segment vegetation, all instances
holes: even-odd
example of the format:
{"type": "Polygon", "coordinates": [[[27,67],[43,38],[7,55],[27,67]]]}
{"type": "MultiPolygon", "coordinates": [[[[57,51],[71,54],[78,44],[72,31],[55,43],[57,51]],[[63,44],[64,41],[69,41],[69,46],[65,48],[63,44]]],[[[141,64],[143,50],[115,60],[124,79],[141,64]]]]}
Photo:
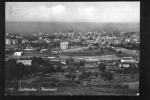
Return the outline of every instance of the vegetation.
{"type": "Polygon", "coordinates": [[[124,74],[130,74],[139,73],[139,67],[131,67],[127,68],[124,68],[124,74]]]}
{"type": "Polygon", "coordinates": [[[85,67],[85,62],[83,61],[75,61],[71,56],[68,60],[66,65],[68,66],[67,71],[67,73],[63,70],[62,65],[57,62],[56,63],[52,63],[48,60],[43,59],[39,57],[33,57],[31,66],[24,65],[21,63],[16,63],[16,60],[12,59],[8,60],[6,63],[6,68],[5,72],[6,76],[6,87],[20,88],[19,87],[19,80],[25,81],[22,83],[22,87],[25,86],[30,87],[34,87],[38,88],[43,86],[44,87],[55,87],[60,88],[65,86],[67,87],[71,87],[76,88],[80,86],[90,87],[97,86],[97,89],[101,88],[102,89],[110,89],[110,87],[114,89],[128,89],[122,87],[119,82],[131,80],[136,81],[138,80],[136,75],[132,76],[129,80],[129,77],[131,77],[131,75],[128,73],[136,73],[138,72],[138,68],[137,67],[133,65],[132,68],[126,68],[123,72],[124,76],[122,79],[118,79],[120,78],[119,76],[120,74],[116,72],[112,73],[111,71],[107,71],[106,68],[106,64],[107,63],[103,62],[98,65],[99,72],[95,71],[93,72],[89,70],[87,71],[85,67]],[[27,81],[34,79],[33,80],[33,81],[29,83],[27,81]],[[113,85],[114,82],[117,82],[117,84],[113,85]],[[15,80],[15,84],[16,85],[12,84],[15,80]],[[40,75],[37,73],[41,73],[40,75]]]}
{"type": "Polygon", "coordinates": [[[12,59],[11,59],[6,62],[5,69],[5,79],[8,81],[16,81],[16,84],[18,84],[19,80],[21,80],[25,77],[27,77],[34,74],[41,73],[45,74],[48,73],[62,72],[64,70],[60,67],[62,66],[59,66],[55,67],[55,66],[48,63],[48,61],[46,61],[41,58],[32,57],[34,58],[32,58],[32,62],[31,66],[22,64],[23,63],[17,63],[16,60],[12,59]]]}
{"type": "Polygon", "coordinates": [[[113,79],[113,73],[110,72],[110,71],[106,71],[102,73],[101,76],[101,77],[105,77],[103,78],[110,81],[113,79]]]}
{"type": "Polygon", "coordinates": [[[103,63],[100,63],[98,67],[100,71],[104,72],[106,68],[106,64],[102,62],[103,63]]]}

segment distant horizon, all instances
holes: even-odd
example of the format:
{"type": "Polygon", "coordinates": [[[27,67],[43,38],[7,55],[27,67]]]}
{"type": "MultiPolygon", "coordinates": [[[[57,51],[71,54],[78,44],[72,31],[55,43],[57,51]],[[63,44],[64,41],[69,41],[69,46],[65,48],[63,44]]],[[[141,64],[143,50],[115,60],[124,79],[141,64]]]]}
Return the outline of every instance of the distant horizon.
{"type": "Polygon", "coordinates": [[[28,33],[37,32],[49,32],[53,33],[58,32],[67,32],[68,29],[73,28],[74,31],[81,31],[85,32],[92,31],[109,31],[107,32],[116,31],[133,32],[140,32],[140,23],[134,23],[128,22],[124,23],[118,22],[112,23],[114,22],[18,22],[13,21],[9,22],[6,22],[5,25],[5,31],[9,33],[12,32],[17,32],[21,33],[20,32],[26,33],[30,32],[28,33]]]}
{"type": "Polygon", "coordinates": [[[134,31],[139,32],[140,28],[140,1],[129,2],[125,1],[117,2],[119,1],[112,2],[111,0],[110,2],[106,1],[107,2],[6,2],[5,9],[5,20],[6,32],[37,32],[41,31],[46,32],[65,32],[69,29],[67,28],[73,28],[75,32],[76,31],[84,31],[82,32],[91,31],[101,31],[99,30],[111,32],[112,31],[121,31],[128,32],[134,31]]]}
{"type": "Polygon", "coordinates": [[[14,22],[18,22],[16,23],[21,22],[34,23],[123,23],[121,24],[126,23],[135,23],[140,24],[140,22],[86,22],[82,21],[76,22],[70,22],[56,21],[49,21],[51,22],[47,21],[5,21],[5,23],[14,22]]]}

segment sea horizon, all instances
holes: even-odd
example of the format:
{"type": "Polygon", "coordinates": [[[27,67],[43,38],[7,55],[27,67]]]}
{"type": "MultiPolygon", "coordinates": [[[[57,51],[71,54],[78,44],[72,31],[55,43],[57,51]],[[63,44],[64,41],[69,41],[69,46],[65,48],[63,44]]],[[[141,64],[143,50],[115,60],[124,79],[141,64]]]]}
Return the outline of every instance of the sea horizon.
{"type": "Polygon", "coordinates": [[[76,32],[80,31],[84,32],[93,31],[98,31],[115,32],[121,31],[126,32],[140,32],[140,23],[138,22],[125,22],[127,23],[121,22],[55,22],[42,22],[24,21],[6,21],[5,24],[5,32],[8,33],[12,32],[25,33],[42,32],[49,32],[53,33],[58,32],[66,32],[70,29],[74,29],[72,30],[76,32]]]}

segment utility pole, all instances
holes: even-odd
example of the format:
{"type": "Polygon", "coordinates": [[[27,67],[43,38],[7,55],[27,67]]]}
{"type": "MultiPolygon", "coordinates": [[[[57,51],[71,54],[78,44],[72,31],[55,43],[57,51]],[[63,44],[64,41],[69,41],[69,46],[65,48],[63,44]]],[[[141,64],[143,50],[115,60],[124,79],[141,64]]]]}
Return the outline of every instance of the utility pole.
{"type": "Polygon", "coordinates": [[[20,78],[19,84],[19,88],[21,88],[21,80],[20,78]]]}
{"type": "Polygon", "coordinates": [[[61,57],[61,50],[58,49],[60,55],[61,57]]]}

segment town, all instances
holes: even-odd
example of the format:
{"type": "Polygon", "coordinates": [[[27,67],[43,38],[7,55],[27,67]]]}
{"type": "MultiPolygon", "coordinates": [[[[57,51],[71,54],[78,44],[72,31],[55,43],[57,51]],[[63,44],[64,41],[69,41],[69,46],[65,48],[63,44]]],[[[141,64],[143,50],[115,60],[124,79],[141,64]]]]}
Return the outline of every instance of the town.
{"type": "Polygon", "coordinates": [[[7,95],[14,95],[18,94],[25,95],[115,95],[136,95],[139,91],[139,78],[140,56],[140,33],[136,32],[110,32],[102,31],[80,32],[75,32],[72,27],[65,32],[53,33],[43,32],[31,33],[27,35],[20,33],[6,33],[5,40],[5,86],[7,95]],[[24,91],[18,91],[18,89],[23,88],[42,88],[40,87],[48,88],[57,89],[57,91],[32,91],[28,92],[24,91]]]}

